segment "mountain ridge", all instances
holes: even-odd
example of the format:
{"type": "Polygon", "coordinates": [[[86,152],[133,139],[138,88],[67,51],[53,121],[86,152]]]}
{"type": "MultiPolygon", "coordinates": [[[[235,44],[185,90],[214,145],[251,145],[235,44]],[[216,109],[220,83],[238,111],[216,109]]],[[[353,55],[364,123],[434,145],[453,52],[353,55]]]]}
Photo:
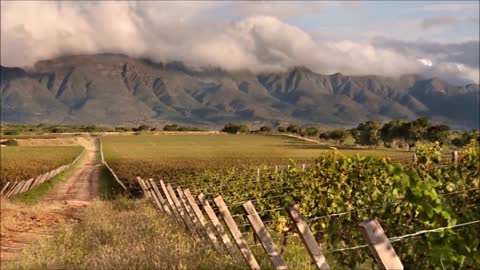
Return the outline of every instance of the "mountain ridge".
{"type": "Polygon", "coordinates": [[[272,122],[281,121],[314,124],[352,126],[367,120],[386,121],[390,119],[412,119],[422,116],[430,117],[433,121],[452,125],[458,128],[479,128],[479,84],[453,86],[438,78],[424,78],[414,73],[393,78],[372,75],[360,76],[351,76],[338,73],[327,75],[319,74],[299,65],[282,72],[254,73],[247,70],[229,71],[213,67],[199,69],[190,67],[181,62],[157,63],[150,60],[113,54],[67,56],[38,62],[29,69],[1,67],[1,114],[3,122],[65,124],[131,124],[154,121],[206,125],[218,125],[230,121],[257,121],[272,122]]]}

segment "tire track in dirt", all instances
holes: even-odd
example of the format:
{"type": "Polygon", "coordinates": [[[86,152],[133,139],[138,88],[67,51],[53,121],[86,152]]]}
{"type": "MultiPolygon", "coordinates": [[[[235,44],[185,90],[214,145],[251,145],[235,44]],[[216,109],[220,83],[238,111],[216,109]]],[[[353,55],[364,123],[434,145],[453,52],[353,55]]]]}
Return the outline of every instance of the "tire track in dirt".
{"type": "Polygon", "coordinates": [[[78,165],[70,176],[47,194],[40,202],[33,206],[15,205],[7,201],[2,200],[2,205],[0,215],[1,219],[0,244],[0,262],[4,262],[11,259],[26,246],[38,239],[50,236],[61,227],[78,223],[78,216],[79,212],[87,207],[92,202],[100,198],[99,187],[99,174],[101,166],[98,161],[98,148],[94,139],[83,139],[79,141],[86,149],[85,156],[81,158],[78,165]]]}

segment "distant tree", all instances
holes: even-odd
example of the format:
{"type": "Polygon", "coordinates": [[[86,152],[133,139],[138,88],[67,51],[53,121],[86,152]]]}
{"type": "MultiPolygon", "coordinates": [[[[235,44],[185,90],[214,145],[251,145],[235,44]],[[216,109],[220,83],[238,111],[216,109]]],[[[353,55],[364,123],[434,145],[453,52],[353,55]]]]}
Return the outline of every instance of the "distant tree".
{"type": "Polygon", "coordinates": [[[146,131],[150,131],[151,129],[151,127],[147,125],[141,125],[138,127],[133,129],[133,131],[139,132],[146,131]]]}
{"type": "Polygon", "coordinates": [[[319,137],[321,139],[329,140],[333,140],[337,142],[335,143],[343,143],[347,137],[348,136],[348,132],[345,130],[330,130],[332,131],[327,131],[320,134],[319,137]]]}
{"type": "Polygon", "coordinates": [[[436,125],[428,128],[425,135],[426,139],[432,142],[438,141],[439,143],[443,144],[447,144],[449,141],[450,131],[450,127],[446,125],[436,125]]]}
{"type": "Polygon", "coordinates": [[[85,132],[93,132],[97,131],[97,127],[94,125],[87,125],[89,126],[82,127],[79,129],[85,132]]]}
{"type": "Polygon", "coordinates": [[[418,141],[426,139],[426,135],[428,128],[432,125],[426,117],[422,117],[410,122],[408,122],[403,124],[401,129],[401,133],[402,137],[406,140],[409,146],[410,147],[415,146],[418,141]]]}
{"type": "Polygon", "coordinates": [[[379,131],[380,129],[380,123],[373,121],[367,121],[367,122],[359,124],[356,128],[351,131],[352,135],[354,138],[356,143],[362,145],[378,145],[380,141],[379,131]]]}
{"type": "Polygon", "coordinates": [[[282,126],[278,126],[277,129],[278,132],[283,133],[287,132],[287,128],[282,126]]]}
{"type": "Polygon", "coordinates": [[[403,132],[403,126],[405,122],[401,120],[393,120],[383,125],[381,129],[379,130],[379,134],[381,139],[384,143],[385,146],[390,147],[391,147],[394,141],[397,140],[404,139],[403,132]]]}
{"type": "Polygon", "coordinates": [[[300,127],[299,126],[294,124],[290,124],[289,126],[288,124],[286,131],[292,133],[297,133],[297,135],[300,131],[300,127]]]}
{"type": "Polygon", "coordinates": [[[49,128],[49,131],[52,133],[65,133],[71,131],[68,128],[60,126],[53,126],[49,128]]]}
{"type": "Polygon", "coordinates": [[[272,132],[272,127],[268,126],[264,126],[260,127],[259,131],[262,132],[268,133],[272,132]]]}
{"type": "Polygon", "coordinates": [[[6,135],[19,135],[20,133],[21,132],[17,129],[10,129],[8,130],[7,130],[3,132],[5,136],[6,135]]]}
{"type": "Polygon", "coordinates": [[[302,130],[302,134],[305,136],[313,137],[318,135],[319,131],[317,128],[313,127],[307,127],[303,129],[302,130]]]}
{"type": "Polygon", "coordinates": [[[179,127],[177,126],[179,125],[173,124],[169,125],[165,125],[163,128],[164,131],[178,131],[179,127]]]}
{"type": "Polygon", "coordinates": [[[480,132],[473,130],[472,131],[468,131],[462,132],[460,136],[453,139],[452,140],[451,142],[454,146],[459,147],[463,147],[470,143],[472,140],[476,140],[479,144],[480,142],[480,132]]]}
{"type": "Polygon", "coordinates": [[[228,123],[227,123],[221,131],[224,132],[234,134],[241,133],[245,133],[249,131],[248,127],[244,124],[228,123]]]}

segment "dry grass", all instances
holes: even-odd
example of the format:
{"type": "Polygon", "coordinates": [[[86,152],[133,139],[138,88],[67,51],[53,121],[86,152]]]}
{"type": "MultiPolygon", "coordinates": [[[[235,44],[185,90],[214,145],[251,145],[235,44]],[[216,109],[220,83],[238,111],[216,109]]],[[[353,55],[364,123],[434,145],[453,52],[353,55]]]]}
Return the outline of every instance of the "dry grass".
{"type": "Polygon", "coordinates": [[[162,215],[152,208],[150,203],[142,200],[136,201],[120,198],[112,201],[95,202],[80,216],[81,222],[56,234],[50,238],[39,241],[26,249],[14,260],[6,264],[1,268],[8,269],[54,269],[150,269],[227,269],[238,268],[229,258],[220,258],[212,249],[194,241],[179,224],[175,223],[170,217],[162,215]]]}

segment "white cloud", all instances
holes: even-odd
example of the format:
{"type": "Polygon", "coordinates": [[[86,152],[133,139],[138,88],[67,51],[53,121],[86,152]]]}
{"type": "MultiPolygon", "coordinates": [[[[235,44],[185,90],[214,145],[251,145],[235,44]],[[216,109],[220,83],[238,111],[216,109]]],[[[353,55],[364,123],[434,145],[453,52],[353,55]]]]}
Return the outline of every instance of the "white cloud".
{"type": "MultiPolygon", "coordinates": [[[[167,61],[178,60],[194,66],[218,66],[229,70],[248,69],[255,71],[276,71],[299,65],[303,65],[317,72],[328,74],[338,72],[354,75],[374,74],[391,76],[424,71],[425,66],[416,59],[424,58],[386,47],[378,47],[369,42],[356,42],[349,40],[334,41],[330,40],[316,41],[308,33],[297,27],[283,22],[276,17],[288,17],[307,12],[304,8],[289,2],[252,4],[200,2],[90,2],[86,3],[70,2],[1,2],[1,64],[9,66],[21,66],[32,65],[38,60],[51,58],[64,54],[99,53],[106,52],[121,53],[136,57],[148,57],[156,61],[167,61]],[[207,20],[203,14],[215,14],[217,8],[224,8],[226,4],[237,5],[239,14],[266,14],[270,16],[255,15],[228,22],[214,18],[207,20]]],[[[467,74],[461,78],[472,78],[470,68],[454,69],[446,67],[436,72],[444,73],[467,74]]]]}

